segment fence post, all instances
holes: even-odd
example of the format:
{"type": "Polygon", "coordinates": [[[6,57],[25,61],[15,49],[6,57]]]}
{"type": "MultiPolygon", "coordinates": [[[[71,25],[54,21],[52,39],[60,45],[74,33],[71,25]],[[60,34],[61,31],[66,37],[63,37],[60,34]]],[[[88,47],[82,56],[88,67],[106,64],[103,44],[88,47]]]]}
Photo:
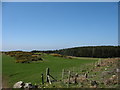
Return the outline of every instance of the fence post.
{"type": "Polygon", "coordinates": [[[62,71],[62,81],[64,78],[64,68],[62,71]]]}
{"type": "Polygon", "coordinates": [[[46,81],[49,82],[48,76],[49,74],[49,68],[46,68],[46,81]]]}
{"type": "Polygon", "coordinates": [[[67,87],[69,88],[70,80],[70,70],[68,73],[68,83],[67,87]]]}
{"type": "Polygon", "coordinates": [[[49,84],[52,84],[50,78],[49,74],[48,77],[49,84]]]}
{"type": "Polygon", "coordinates": [[[49,71],[50,71],[49,68],[46,68],[46,81],[51,84],[49,71]]]}
{"type": "Polygon", "coordinates": [[[42,81],[42,85],[44,85],[44,76],[45,75],[41,74],[42,81]]]}

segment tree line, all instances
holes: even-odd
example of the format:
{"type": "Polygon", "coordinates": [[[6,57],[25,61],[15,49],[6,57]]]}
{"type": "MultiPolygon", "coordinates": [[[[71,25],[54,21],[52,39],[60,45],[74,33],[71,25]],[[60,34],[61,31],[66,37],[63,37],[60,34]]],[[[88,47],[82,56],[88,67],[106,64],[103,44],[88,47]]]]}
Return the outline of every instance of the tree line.
{"type": "Polygon", "coordinates": [[[73,56],[80,57],[89,57],[104,58],[109,58],[116,57],[120,57],[120,46],[86,46],[82,47],[77,47],[64,49],[56,50],[42,51],[40,51],[34,50],[30,52],[34,52],[49,53],[55,53],[63,55],[73,56]]]}

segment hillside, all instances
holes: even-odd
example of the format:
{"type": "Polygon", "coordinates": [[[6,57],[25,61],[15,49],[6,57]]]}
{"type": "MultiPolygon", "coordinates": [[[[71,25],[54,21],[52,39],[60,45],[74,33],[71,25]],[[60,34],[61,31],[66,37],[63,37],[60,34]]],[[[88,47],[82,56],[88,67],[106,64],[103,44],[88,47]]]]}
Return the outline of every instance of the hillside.
{"type": "Polygon", "coordinates": [[[62,69],[73,69],[73,68],[78,72],[81,66],[82,66],[88,63],[93,63],[97,61],[99,59],[97,58],[78,58],[80,59],[76,58],[70,59],[66,58],[53,56],[48,54],[44,54],[44,52],[42,56],[43,60],[44,61],[39,61],[28,63],[16,63],[16,59],[13,57],[9,57],[11,56],[5,55],[3,53],[2,64],[2,70],[4,78],[7,78],[7,82],[6,80],[8,86],[11,87],[18,81],[30,82],[34,84],[36,83],[37,84],[41,84],[41,74],[43,73],[45,77],[46,69],[46,68],[50,68],[50,72],[52,76],[56,78],[58,80],[60,80],[62,76],[61,77],[62,72],[62,69]]]}
{"type": "MultiPolygon", "coordinates": [[[[35,51],[30,52],[18,51],[12,51],[8,52],[3,52],[2,57],[3,55],[2,62],[3,84],[4,88],[6,87],[10,87],[12,88],[15,83],[19,81],[30,82],[34,85],[38,85],[39,88],[45,87],[46,88],[71,88],[113,88],[119,87],[118,84],[119,62],[120,58],[117,57],[113,58],[102,58],[88,57],[84,57],[68,56],[63,54],[56,54],[60,51],[54,52],[56,51],[52,52],[47,51],[43,52],[35,51]],[[49,72],[50,77],[51,77],[50,80],[47,81],[47,72],[49,72]]],[[[74,49],[78,51],[80,49],[78,48],[69,48],[71,49],[70,50],[74,49]]],[[[91,47],[83,47],[86,49],[91,49],[91,47]]],[[[66,49],[62,51],[69,50],[69,49],[66,49]]],[[[113,47],[116,48],[118,47],[113,47]]]]}

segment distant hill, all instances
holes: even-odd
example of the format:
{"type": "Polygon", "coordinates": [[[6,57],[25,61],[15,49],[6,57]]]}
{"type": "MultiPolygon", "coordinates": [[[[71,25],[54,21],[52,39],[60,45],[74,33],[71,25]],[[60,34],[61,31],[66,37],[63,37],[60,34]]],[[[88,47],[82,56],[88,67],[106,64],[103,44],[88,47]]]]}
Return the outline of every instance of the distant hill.
{"type": "Polygon", "coordinates": [[[83,47],[79,47],[69,48],[57,50],[42,51],[37,51],[35,50],[30,52],[36,52],[51,53],[55,53],[63,55],[73,56],[80,57],[89,57],[104,58],[109,58],[116,57],[120,57],[120,46],[87,46],[83,47]]]}

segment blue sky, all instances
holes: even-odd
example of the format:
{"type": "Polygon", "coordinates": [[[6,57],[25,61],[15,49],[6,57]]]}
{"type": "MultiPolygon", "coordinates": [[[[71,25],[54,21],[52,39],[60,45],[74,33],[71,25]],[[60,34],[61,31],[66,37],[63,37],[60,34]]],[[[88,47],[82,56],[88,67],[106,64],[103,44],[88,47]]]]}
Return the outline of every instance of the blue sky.
{"type": "Polygon", "coordinates": [[[2,7],[3,11],[2,13],[3,17],[2,28],[3,29],[2,34],[3,44],[2,42],[3,48],[3,50],[34,50],[32,49],[43,50],[56,49],[72,47],[83,46],[106,45],[118,45],[118,9],[117,2],[84,2],[75,3],[73,2],[63,2],[65,3],[59,2],[61,3],[55,2],[44,2],[46,3],[40,2],[16,2],[7,3],[9,2],[4,2],[2,7]]]}

